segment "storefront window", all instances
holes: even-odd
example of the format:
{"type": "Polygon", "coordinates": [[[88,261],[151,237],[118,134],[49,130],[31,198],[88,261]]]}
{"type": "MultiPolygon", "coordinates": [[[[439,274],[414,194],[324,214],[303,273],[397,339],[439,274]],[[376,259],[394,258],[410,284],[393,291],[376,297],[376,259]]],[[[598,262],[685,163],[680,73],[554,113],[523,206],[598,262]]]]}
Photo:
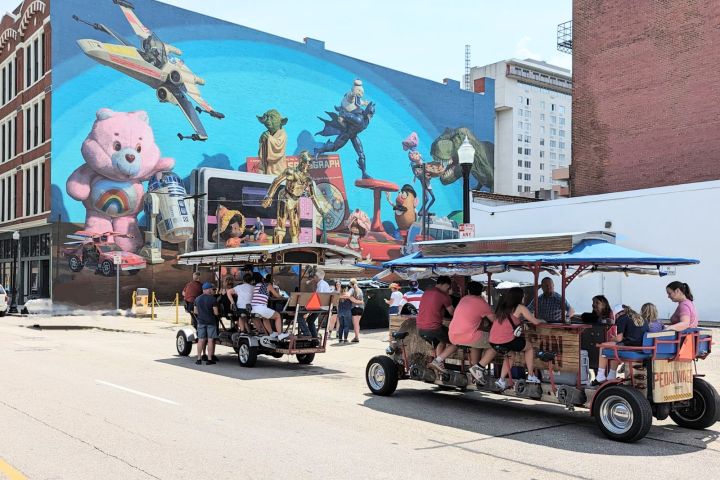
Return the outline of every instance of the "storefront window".
{"type": "Polygon", "coordinates": [[[30,237],[21,237],[21,253],[22,257],[28,257],[30,254],[30,237]]]}
{"type": "Polygon", "coordinates": [[[50,235],[48,234],[43,234],[41,235],[40,236],[40,250],[39,255],[42,256],[49,256],[50,254],[50,235]]]}

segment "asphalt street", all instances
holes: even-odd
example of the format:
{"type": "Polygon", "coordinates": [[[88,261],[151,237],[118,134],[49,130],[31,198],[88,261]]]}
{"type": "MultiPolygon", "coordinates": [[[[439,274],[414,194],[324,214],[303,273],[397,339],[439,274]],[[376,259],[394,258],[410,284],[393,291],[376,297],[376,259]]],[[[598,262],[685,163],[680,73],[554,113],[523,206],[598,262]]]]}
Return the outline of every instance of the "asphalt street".
{"type": "MultiPolygon", "coordinates": [[[[183,479],[306,478],[401,479],[420,478],[599,479],[616,478],[651,479],[720,478],[720,423],[709,430],[697,431],[677,427],[669,420],[655,423],[647,438],[633,445],[607,441],[585,410],[571,412],[556,406],[475,393],[443,392],[417,382],[402,382],[393,397],[372,397],[364,381],[365,364],[372,356],[384,353],[386,332],[365,333],[359,344],[331,345],[328,353],[317,356],[313,365],[301,367],[294,359],[261,357],[254,369],[240,367],[233,351],[219,346],[220,364],[196,366],[193,357],[177,357],[174,343],[176,326],[161,322],[121,317],[4,317],[0,322],[0,340],[7,349],[0,371],[0,478],[25,479],[183,479]],[[42,329],[27,328],[38,323],[42,329]]],[[[716,353],[698,366],[710,382],[720,390],[720,355],[716,353]]]]}

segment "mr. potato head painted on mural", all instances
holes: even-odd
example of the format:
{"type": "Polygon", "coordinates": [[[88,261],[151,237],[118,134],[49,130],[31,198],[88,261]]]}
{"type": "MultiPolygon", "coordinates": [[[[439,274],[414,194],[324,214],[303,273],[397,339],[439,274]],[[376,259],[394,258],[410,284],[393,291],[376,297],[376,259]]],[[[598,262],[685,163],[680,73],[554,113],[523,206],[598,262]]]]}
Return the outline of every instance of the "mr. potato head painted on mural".
{"type": "Polygon", "coordinates": [[[399,230],[404,231],[408,230],[417,219],[417,214],[416,209],[418,205],[417,193],[411,185],[405,183],[400,190],[393,204],[390,198],[390,193],[386,191],[386,197],[394,212],[396,224],[399,230]]]}

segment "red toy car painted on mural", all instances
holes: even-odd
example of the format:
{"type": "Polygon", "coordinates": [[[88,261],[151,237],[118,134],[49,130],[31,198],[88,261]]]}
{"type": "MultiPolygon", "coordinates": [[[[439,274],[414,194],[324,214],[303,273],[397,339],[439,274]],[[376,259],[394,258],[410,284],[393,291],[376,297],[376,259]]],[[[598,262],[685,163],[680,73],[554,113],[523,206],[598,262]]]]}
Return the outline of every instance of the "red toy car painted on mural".
{"type": "Polygon", "coordinates": [[[110,236],[119,236],[123,235],[111,232],[100,234],[81,231],[67,237],[78,241],[66,243],[61,255],[68,259],[69,268],[74,272],[81,272],[84,268],[93,269],[98,273],[108,277],[115,274],[115,256],[119,254],[120,258],[120,272],[127,272],[132,275],[136,274],[142,269],[146,268],[146,261],[140,256],[130,252],[126,252],[110,240],[110,236]]]}

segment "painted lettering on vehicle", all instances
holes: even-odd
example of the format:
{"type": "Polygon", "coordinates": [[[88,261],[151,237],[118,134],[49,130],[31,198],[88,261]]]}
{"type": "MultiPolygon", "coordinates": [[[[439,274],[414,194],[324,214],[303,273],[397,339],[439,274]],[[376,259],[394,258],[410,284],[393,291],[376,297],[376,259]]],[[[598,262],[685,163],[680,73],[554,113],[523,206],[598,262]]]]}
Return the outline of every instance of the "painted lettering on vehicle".
{"type": "Polygon", "coordinates": [[[682,384],[694,381],[693,380],[693,374],[691,369],[685,369],[687,370],[674,371],[658,372],[654,373],[654,383],[657,388],[662,388],[670,386],[675,386],[678,388],[682,388],[682,384]]]}
{"type": "Polygon", "coordinates": [[[541,351],[552,352],[556,355],[554,363],[558,368],[562,369],[563,365],[563,337],[554,335],[543,334],[539,334],[535,332],[526,332],[527,339],[534,347],[536,352],[541,351]]]}

